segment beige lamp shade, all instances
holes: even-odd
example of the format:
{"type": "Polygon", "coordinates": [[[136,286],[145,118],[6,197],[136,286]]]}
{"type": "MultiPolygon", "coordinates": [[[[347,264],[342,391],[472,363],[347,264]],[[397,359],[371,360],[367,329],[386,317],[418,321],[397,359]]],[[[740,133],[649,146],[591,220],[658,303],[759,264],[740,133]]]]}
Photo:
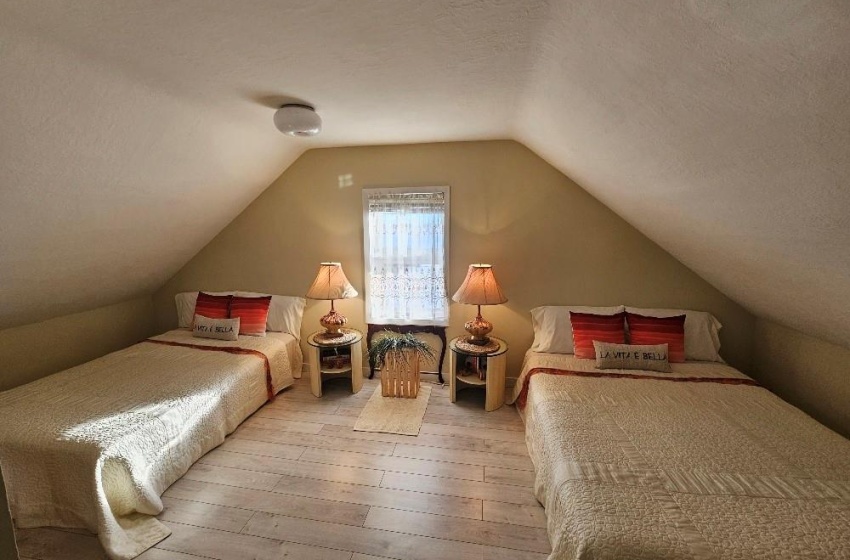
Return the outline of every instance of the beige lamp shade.
{"type": "Polygon", "coordinates": [[[344,299],[357,297],[358,293],[350,283],[344,273],[341,264],[337,262],[323,262],[320,265],[316,278],[305,296],[310,299],[327,300],[344,299]]]}
{"type": "Polygon", "coordinates": [[[479,305],[489,305],[502,304],[508,301],[502,292],[497,282],[490,264],[470,264],[465,280],[460,287],[452,297],[453,301],[466,304],[479,305]]]}

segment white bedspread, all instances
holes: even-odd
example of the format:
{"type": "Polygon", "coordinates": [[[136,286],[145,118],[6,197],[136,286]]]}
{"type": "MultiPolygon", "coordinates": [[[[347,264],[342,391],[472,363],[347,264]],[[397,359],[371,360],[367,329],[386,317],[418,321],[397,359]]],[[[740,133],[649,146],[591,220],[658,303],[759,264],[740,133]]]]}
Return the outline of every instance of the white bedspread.
{"type": "MultiPolygon", "coordinates": [[[[753,386],[622,378],[600,378],[538,374],[531,377],[525,411],[527,445],[536,468],[535,493],[546,509],[553,559],[700,559],[850,559],[850,442],[762,388],[753,386]]],[[[611,373],[645,374],[661,377],[704,377],[747,378],[724,363],[673,363],[673,374],[605,369],[611,373]]],[[[578,360],[572,356],[528,353],[522,375],[537,367],[596,372],[593,360],[578,360]]]]}
{"type": "MultiPolygon", "coordinates": [[[[240,355],[144,342],[49,377],[0,393],[0,459],[6,479],[11,509],[18,527],[54,526],[84,528],[97,533],[111,559],[131,559],[171,533],[153,517],[162,510],[161,494],[201,456],[224,441],[224,437],[267,400],[265,362],[257,355],[240,355]]],[[[269,359],[275,391],[291,384],[294,367],[300,369],[301,354],[297,341],[289,334],[271,333],[264,338],[242,336],[232,342],[193,338],[189,330],[174,330],[154,339],[212,347],[235,346],[259,351],[269,359]]]]}

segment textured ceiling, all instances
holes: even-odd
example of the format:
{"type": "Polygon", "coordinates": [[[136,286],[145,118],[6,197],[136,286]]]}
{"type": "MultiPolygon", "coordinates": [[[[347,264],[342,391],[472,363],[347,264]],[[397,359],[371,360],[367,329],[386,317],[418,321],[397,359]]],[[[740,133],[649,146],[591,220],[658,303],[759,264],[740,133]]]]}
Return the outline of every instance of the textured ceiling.
{"type": "Polygon", "coordinates": [[[509,137],[518,95],[525,80],[533,27],[545,14],[544,5],[529,9],[520,2],[278,1],[171,0],[167,2],[99,0],[0,0],[0,304],[0,329],[102,305],[157,289],[305,150],[315,146],[501,138],[509,137]],[[287,95],[315,103],[325,122],[325,131],[317,139],[288,139],[272,126],[272,109],[287,95]]]}
{"type": "Polygon", "coordinates": [[[376,1],[177,0],[157,3],[105,0],[2,0],[0,12],[0,328],[106,304],[158,288],[306,149],[317,146],[510,138],[524,142],[717,287],[757,314],[850,347],[850,103],[850,4],[843,0],[723,2],[693,0],[686,2],[571,0],[540,2],[485,0],[376,1]],[[272,108],[288,96],[317,105],[326,130],[316,139],[289,139],[272,128],[272,108]]]}

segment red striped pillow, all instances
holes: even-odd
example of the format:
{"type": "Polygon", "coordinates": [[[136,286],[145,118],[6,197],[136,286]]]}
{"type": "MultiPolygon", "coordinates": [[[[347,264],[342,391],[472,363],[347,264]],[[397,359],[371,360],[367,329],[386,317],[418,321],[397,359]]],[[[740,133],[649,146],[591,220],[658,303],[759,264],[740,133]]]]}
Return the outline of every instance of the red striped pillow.
{"type": "Polygon", "coordinates": [[[215,296],[203,292],[199,292],[195,306],[194,314],[213,319],[227,319],[229,316],[230,307],[232,296],[215,296]]]}
{"type": "Polygon", "coordinates": [[[573,333],[574,350],[576,358],[589,359],[596,359],[593,341],[607,342],[621,344],[625,344],[625,336],[624,321],[625,313],[620,313],[613,315],[601,315],[570,312],[570,320],[573,333]]]}
{"type": "Polygon", "coordinates": [[[234,296],[231,303],[230,310],[230,318],[240,317],[240,327],[239,334],[253,336],[265,336],[268,316],[272,296],[256,297],[238,297],[234,296]]]}
{"type": "Polygon", "coordinates": [[[673,363],[680,363],[685,361],[684,332],[684,325],[687,315],[681,315],[670,317],[659,318],[630,313],[626,313],[626,319],[628,324],[630,336],[630,344],[639,345],[647,345],[668,344],[668,362],[673,363]]]}

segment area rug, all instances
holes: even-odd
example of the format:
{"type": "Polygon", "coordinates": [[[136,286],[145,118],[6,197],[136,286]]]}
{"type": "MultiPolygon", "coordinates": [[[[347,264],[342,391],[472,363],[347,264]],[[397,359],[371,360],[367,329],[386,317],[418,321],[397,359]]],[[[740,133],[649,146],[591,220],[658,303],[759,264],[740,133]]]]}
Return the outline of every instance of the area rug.
{"type": "Polygon", "coordinates": [[[354,431],[390,433],[415,436],[419,434],[431,392],[431,386],[423,384],[416,399],[392,397],[383,397],[381,393],[381,387],[378,386],[359,416],[354,426],[354,431]]]}

